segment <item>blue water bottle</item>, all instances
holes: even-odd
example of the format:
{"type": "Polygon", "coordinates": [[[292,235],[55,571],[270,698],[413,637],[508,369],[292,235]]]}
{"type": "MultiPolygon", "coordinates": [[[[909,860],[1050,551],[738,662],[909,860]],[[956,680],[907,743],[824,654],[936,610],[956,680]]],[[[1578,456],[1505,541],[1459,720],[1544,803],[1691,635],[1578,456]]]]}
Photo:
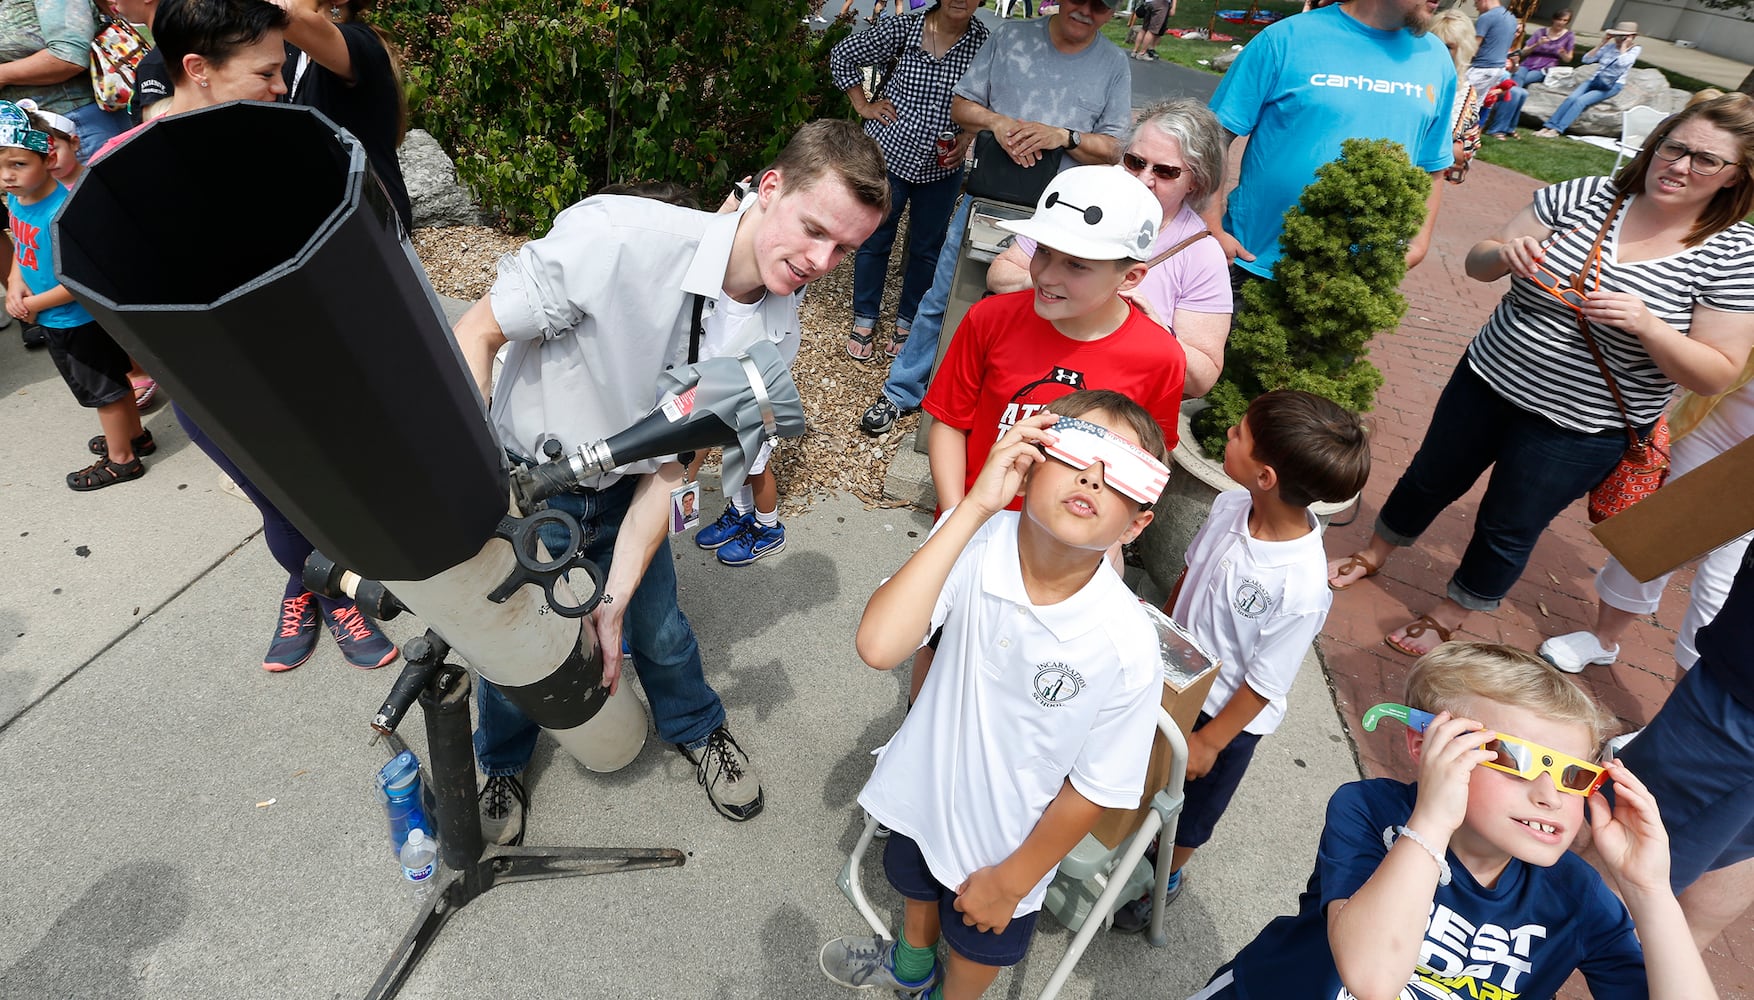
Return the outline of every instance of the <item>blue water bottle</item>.
{"type": "Polygon", "coordinates": [[[393,853],[397,853],[406,844],[410,830],[420,829],[430,837],[433,831],[422,806],[422,790],[418,758],[410,751],[404,750],[382,768],[377,777],[378,797],[386,810],[393,853]]]}

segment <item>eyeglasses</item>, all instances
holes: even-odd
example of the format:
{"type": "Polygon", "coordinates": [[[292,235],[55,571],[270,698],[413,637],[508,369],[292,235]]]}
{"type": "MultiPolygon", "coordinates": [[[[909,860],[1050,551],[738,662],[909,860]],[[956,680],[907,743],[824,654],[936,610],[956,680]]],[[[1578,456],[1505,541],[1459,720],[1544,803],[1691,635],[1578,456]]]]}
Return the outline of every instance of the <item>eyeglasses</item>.
{"type": "Polygon", "coordinates": [[[1135,174],[1139,174],[1149,169],[1152,175],[1162,180],[1171,181],[1178,179],[1187,168],[1180,166],[1155,163],[1151,163],[1131,152],[1123,153],[1122,162],[1126,169],[1135,174]]]}
{"type": "MultiPolygon", "coordinates": [[[[1552,295],[1573,311],[1579,312],[1588,299],[1586,292],[1575,286],[1570,279],[1563,279],[1555,272],[1541,263],[1535,263],[1534,268],[1535,274],[1529,278],[1531,283],[1552,295]]],[[[1600,247],[1596,246],[1584,266],[1586,276],[1593,268],[1597,287],[1599,287],[1601,266],[1600,247]]],[[[1553,237],[1546,245],[1546,249],[1550,250],[1566,237],[1579,232],[1579,227],[1553,237]]]]}
{"type": "Polygon", "coordinates": [[[1063,199],[1058,191],[1049,192],[1041,205],[1045,209],[1051,209],[1058,205],[1080,212],[1084,222],[1088,225],[1095,226],[1099,224],[1103,217],[1103,209],[1099,206],[1080,207],[1071,204],[1063,199]]]}
{"type": "MultiPolygon", "coordinates": [[[[1482,748],[1497,754],[1494,759],[1481,762],[1482,766],[1530,780],[1546,773],[1559,791],[1586,797],[1594,793],[1607,779],[1605,767],[1560,752],[1536,743],[1498,732],[1494,739],[1484,744],[1482,748]]],[[[1422,733],[1436,719],[1432,713],[1393,703],[1382,703],[1372,707],[1364,715],[1362,725],[1367,732],[1374,731],[1379,720],[1385,716],[1399,720],[1415,731],[1422,733]]]]}
{"type": "Polygon", "coordinates": [[[1048,428],[1055,436],[1055,442],[1043,446],[1044,454],[1080,471],[1100,463],[1103,467],[1104,482],[1114,490],[1148,507],[1156,502],[1167,483],[1169,471],[1164,464],[1148,453],[1097,424],[1071,417],[1062,417],[1048,428]]]}
{"type": "Polygon", "coordinates": [[[1689,170],[1693,174],[1701,176],[1709,176],[1717,173],[1727,166],[1737,165],[1713,153],[1692,149],[1672,139],[1664,138],[1657,143],[1654,152],[1657,157],[1668,162],[1677,162],[1684,158],[1690,158],[1689,170]]]}

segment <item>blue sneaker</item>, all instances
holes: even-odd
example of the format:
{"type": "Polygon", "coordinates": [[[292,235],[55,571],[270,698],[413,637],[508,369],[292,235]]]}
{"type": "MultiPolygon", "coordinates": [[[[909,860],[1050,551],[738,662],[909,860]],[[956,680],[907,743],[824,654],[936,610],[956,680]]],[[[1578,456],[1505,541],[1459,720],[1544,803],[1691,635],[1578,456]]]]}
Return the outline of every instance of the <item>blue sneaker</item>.
{"type": "Polygon", "coordinates": [[[929,992],[938,980],[940,972],[937,961],[924,979],[917,982],[902,980],[895,972],[893,955],[895,943],[873,936],[844,936],[827,942],[819,952],[819,965],[828,978],[839,985],[858,989],[875,988],[895,990],[897,996],[921,995],[929,992]]]}
{"type": "Polygon", "coordinates": [[[376,669],[392,662],[399,654],[397,647],[352,603],[331,613],[325,609],[323,616],[346,661],[358,669],[376,669]]]}
{"type": "Polygon", "coordinates": [[[270,672],[283,672],[298,667],[312,655],[318,639],[318,611],[313,595],[307,591],[283,600],[280,621],[263,662],[263,670],[270,672]]]}
{"type": "Polygon", "coordinates": [[[717,558],[723,564],[729,566],[743,566],[780,551],[785,547],[786,536],[783,524],[777,523],[771,527],[762,525],[752,519],[742,531],[718,549],[717,558]]]}
{"type": "Polygon", "coordinates": [[[696,544],[703,549],[716,550],[727,544],[739,535],[745,526],[754,522],[753,512],[745,515],[739,515],[734,506],[728,504],[723,514],[715,521],[699,529],[696,536],[696,544]]]}

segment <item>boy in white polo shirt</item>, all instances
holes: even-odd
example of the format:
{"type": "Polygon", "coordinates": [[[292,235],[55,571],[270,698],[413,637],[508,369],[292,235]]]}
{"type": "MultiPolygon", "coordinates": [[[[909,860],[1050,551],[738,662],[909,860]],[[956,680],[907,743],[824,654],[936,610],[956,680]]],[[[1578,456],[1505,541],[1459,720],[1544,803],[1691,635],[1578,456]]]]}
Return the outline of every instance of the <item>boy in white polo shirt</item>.
{"type": "MultiPolygon", "coordinates": [[[[1173,900],[1181,889],[1181,868],[1209,838],[1243,777],[1259,739],[1275,730],[1285,714],[1286,697],[1309,648],[1323,626],[1331,601],[1319,524],[1307,508],[1315,501],[1344,501],[1360,492],[1368,476],[1370,461],[1368,438],[1356,415],[1330,401],[1303,391],[1279,390],[1259,396],[1229,433],[1224,459],[1225,474],[1245,487],[1220,494],[1186,552],[1186,567],[1169,604],[1172,616],[1222,663],[1190,738],[1185,804],[1177,828],[1167,899],[1173,900]]],[[[1144,929],[1150,914],[1149,896],[1129,903],[1115,914],[1114,929],[1129,933],[1144,929]]]]}
{"type": "Polygon", "coordinates": [[[884,750],[858,802],[892,831],[885,848],[885,873],[906,900],[903,928],[893,944],[877,936],[836,938],[821,949],[820,964],[829,978],[845,986],[890,988],[935,1000],[972,1000],[1026,953],[1047,885],[1060,859],[1091,829],[1105,807],[1127,807],[1139,802],[1159,698],[1161,663],[1155,630],[1118,575],[1102,565],[1108,547],[1134,538],[1152,519],[1151,508],[1167,480],[1162,432],[1150,413],[1117,392],[1088,389],[1060,397],[1044,412],[1015,423],[996,443],[974,483],[916,554],[872,596],[856,633],[859,656],[876,669],[893,669],[941,627],[936,663],[899,731],[884,750]],[[942,974],[935,954],[940,935],[949,947],[942,974]],[[1021,492],[1023,511],[1004,510],[1021,492]]]}

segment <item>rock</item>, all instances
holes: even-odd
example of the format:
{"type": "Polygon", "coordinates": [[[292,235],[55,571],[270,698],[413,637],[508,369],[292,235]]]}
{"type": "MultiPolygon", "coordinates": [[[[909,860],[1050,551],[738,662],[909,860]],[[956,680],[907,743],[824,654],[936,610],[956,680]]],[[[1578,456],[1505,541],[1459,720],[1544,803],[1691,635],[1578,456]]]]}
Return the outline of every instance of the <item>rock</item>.
{"type": "MultiPolygon", "coordinates": [[[[1586,110],[1568,130],[1568,134],[1618,138],[1621,133],[1621,114],[1627,109],[1641,105],[1650,107],[1666,114],[1681,110],[1691,96],[1690,92],[1669,86],[1666,77],[1657,69],[1634,69],[1629,72],[1624,88],[1613,97],[1586,110]]],[[[1528,97],[1521,114],[1522,124],[1536,128],[1583,82],[1593,77],[1598,67],[1592,64],[1576,67],[1557,67],[1550,71],[1546,79],[1530,88],[1528,97]]]]}
{"type": "Polygon", "coordinates": [[[1226,72],[1240,53],[1240,48],[1231,48],[1215,56],[1211,61],[1210,65],[1213,70],[1221,73],[1226,72]]]}
{"type": "Polygon", "coordinates": [[[415,228],[481,225],[486,221],[482,212],[472,199],[467,189],[458,181],[454,165],[438,142],[424,130],[410,129],[397,153],[412,204],[415,228]]]}

